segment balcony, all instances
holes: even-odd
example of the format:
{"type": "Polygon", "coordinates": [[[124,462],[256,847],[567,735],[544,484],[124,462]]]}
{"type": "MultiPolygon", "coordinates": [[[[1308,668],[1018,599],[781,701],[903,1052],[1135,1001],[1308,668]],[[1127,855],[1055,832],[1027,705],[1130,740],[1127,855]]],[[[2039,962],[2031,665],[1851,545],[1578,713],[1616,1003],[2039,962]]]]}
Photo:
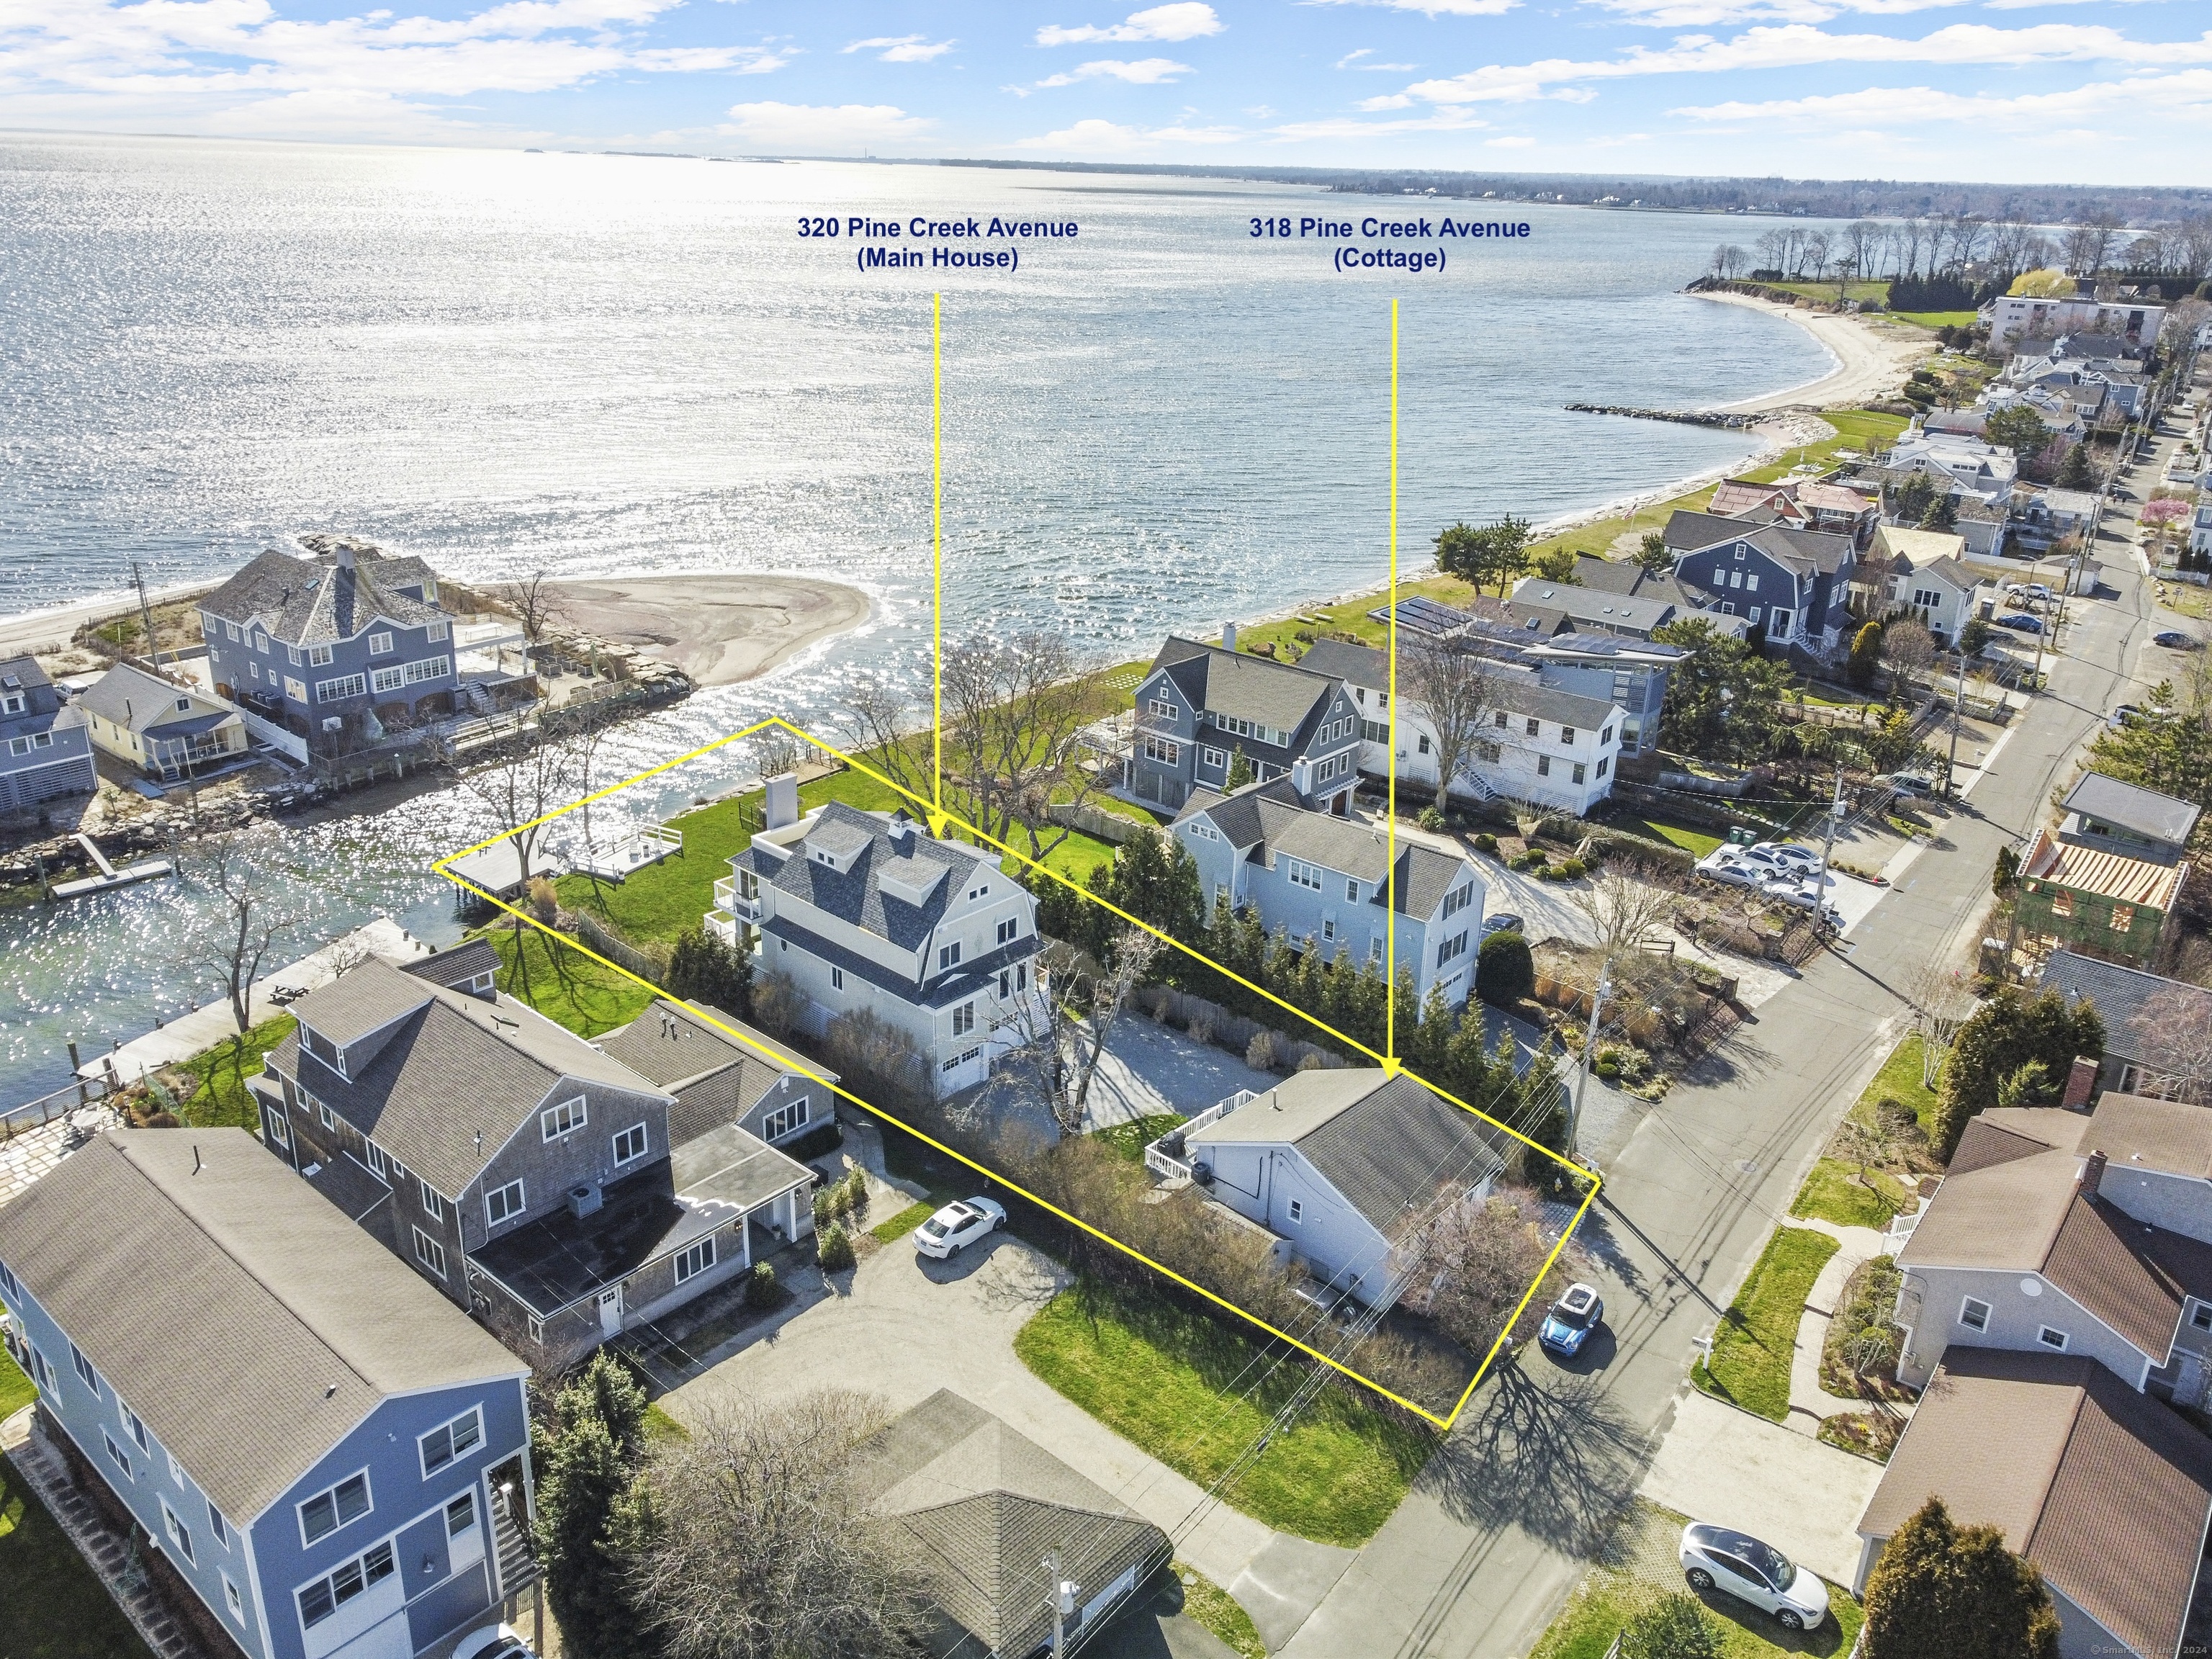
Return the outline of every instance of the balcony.
{"type": "Polygon", "coordinates": [[[735,877],[726,877],[714,881],[713,891],[717,908],[732,917],[751,923],[757,923],[763,915],[757,886],[750,896],[739,895],[735,877]]]}
{"type": "Polygon", "coordinates": [[[1188,1179],[1192,1174],[1191,1163],[1184,1155],[1187,1136],[1208,1126],[1256,1097],[1251,1091],[1241,1091],[1179,1124],[1145,1148],[1144,1159],[1147,1168],[1155,1175],[1167,1180],[1188,1179]]]}

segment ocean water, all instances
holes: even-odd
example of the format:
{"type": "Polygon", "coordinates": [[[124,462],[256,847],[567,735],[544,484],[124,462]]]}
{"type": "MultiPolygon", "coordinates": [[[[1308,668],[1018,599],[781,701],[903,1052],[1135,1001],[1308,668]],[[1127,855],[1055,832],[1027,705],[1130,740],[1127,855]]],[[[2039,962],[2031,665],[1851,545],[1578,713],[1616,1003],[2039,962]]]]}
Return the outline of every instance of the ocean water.
{"type": "MultiPolygon", "coordinates": [[[[659,762],[774,711],[834,732],[842,688],[859,668],[917,669],[930,626],[931,304],[943,292],[946,628],[1053,628],[1104,659],[1146,655],[1168,629],[1199,630],[1382,580],[1388,557],[1390,300],[1400,300],[1401,550],[1409,565],[1452,520],[1562,515],[1740,459],[1741,435],[1565,413],[1566,402],[1677,406],[1727,402],[1812,380],[1830,364],[1826,350],[1784,320],[1678,292],[1737,227],[1709,218],[1512,205],[1527,240],[1460,243],[1441,276],[1339,275],[1323,243],[1253,240],[1254,216],[1437,212],[1437,205],[1206,181],[973,169],[112,139],[0,141],[0,615],[117,591],[137,558],[156,586],[217,578],[257,550],[314,529],[356,532],[476,582],[532,572],[775,571],[835,576],[872,594],[872,623],[758,683],[703,693],[611,743],[602,777],[659,762]],[[1018,272],[858,271],[852,241],[800,239],[811,214],[1075,220],[1077,237],[1025,246],[1018,272]]],[[[65,1074],[64,1037],[97,1050],[206,995],[207,974],[179,945],[200,910],[190,882],[0,918],[0,1097],[27,1095],[65,1074]]],[[[428,859],[483,831],[465,798],[437,795],[383,815],[271,842],[260,855],[305,944],[382,912],[435,935],[448,908],[428,859]]],[[[674,773],[627,805],[662,811],[745,769],[730,755],[674,773]]]]}

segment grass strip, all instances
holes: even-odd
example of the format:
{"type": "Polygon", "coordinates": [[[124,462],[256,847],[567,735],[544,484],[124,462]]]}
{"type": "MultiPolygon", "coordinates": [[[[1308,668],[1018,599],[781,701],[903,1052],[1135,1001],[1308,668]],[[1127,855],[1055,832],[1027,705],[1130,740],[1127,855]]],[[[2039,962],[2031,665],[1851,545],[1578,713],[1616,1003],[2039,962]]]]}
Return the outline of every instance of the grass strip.
{"type": "Polygon", "coordinates": [[[1810,1228],[1778,1227],[1716,1332],[1710,1362],[1701,1358],[1692,1369],[1692,1380],[1703,1390],[1778,1423],[1787,1418],[1792,1355],[1805,1301],[1821,1268],[1840,1247],[1834,1238],[1810,1228]]]}
{"type": "Polygon", "coordinates": [[[1898,1043],[1853,1108],[1850,1115],[1863,1121],[1870,1121],[1882,1099],[1893,1099],[1911,1109],[1923,1131],[1934,1141],[1940,1106],[1937,1091],[1923,1085],[1923,1039],[1917,1032],[1909,1034],[1898,1043]]]}
{"type": "Polygon", "coordinates": [[[1860,1182],[1858,1166],[1831,1157],[1818,1161],[1793,1202],[1790,1213],[1796,1217],[1822,1219],[1837,1225],[1886,1229],[1896,1215],[1911,1206],[1904,1184],[1878,1168],[1868,1171],[1872,1188],[1860,1182]]]}
{"type": "Polygon", "coordinates": [[[1267,1659],[1267,1649],[1249,1614],[1232,1596],[1188,1564],[1177,1559],[1173,1567],[1182,1584],[1183,1614],[1209,1632],[1244,1659],[1267,1659]]]}
{"type": "MultiPolygon", "coordinates": [[[[1148,1294],[1088,1282],[1060,1294],[1025,1325],[1016,1338],[1015,1351],[1036,1376],[1132,1443],[1202,1486],[1209,1486],[1262,1433],[1304,1375],[1290,1362],[1271,1367],[1270,1343],[1249,1339],[1221,1323],[1148,1294]]],[[[1224,1502],[1281,1532],[1349,1548],[1364,1544],[1395,1508],[1434,1445],[1428,1436],[1394,1423],[1343,1387],[1330,1385],[1321,1393],[1224,1494],[1224,1502]]]]}
{"type": "Polygon", "coordinates": [[[915,1202],[884,1221],[869,1229],[870,1236],[884,1243],[893,1243],[910,1233],[933,1213],[938,1206],[927,1200],[915,1202]]]}
{"type": "Polygon", "coordinates": [[[1142,1162],[1146,1146],[1187,1120],[1181,1113],[1151,1114],[1092,1132],[1091,1138],[1109,1146],[1118,1156],[1131,1162],[1142,1162]]]}
{"type": "Polygon", "coordinates": [[[285,1012],[258,1024],[241,1036],[234,1036],[181,1063],[179,1069],[196,1079],[197,1088],[183,1103],[179,1115],[191,1127],[240,1127],[258,1134],[261,1127],[258,1108],[246,1082],[263,1072],[264,1057],[290,1035],[297,1024],[294,1017],[285,1012]]]}
{"type": "Polygon", "coordinates": [[[0,1621],[0,1653],[7,1659],[151,1659],[150,1653],[86,1561],[12,1464],[0,1458],[0,1583],[6,1614],[0,1621]]]}
{"type": "Polygon", "coordinates": [[[578,951],[531,927],[519,934],[501,925],[489,931],[486,936],[501,961],[497,986],[579,1036],[589,1039],[626,1024],[642,1013],[653,1000],[652,993],[578,951]]]}

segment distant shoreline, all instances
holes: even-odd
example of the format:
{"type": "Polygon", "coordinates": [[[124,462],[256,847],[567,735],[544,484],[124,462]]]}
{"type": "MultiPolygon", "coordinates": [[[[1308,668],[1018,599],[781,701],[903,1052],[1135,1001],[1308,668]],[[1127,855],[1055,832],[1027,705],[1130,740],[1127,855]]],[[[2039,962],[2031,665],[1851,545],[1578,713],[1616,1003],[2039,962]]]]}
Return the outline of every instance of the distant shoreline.
{"type": "Polygon", "coordinates": [[[1698,290],[1698,298],[1758,310],[1784,319],[1813,337],[1834,358],[1835,367],[1820,377],[1780,391],[1717,406],[1723,410],[1751,413],[1809,406],[1855,407],[1899,394],[1913,366],[1936,350],[1933,340],[1917,340],[1884,332],[1863,317],[1848,313],[1808,311],[1759,297],[1731,292],[1698,290]]]}
{"type": "Polygon", "coordinates": [[[874,611],[869,595],[852,586],[810,576],[693,571],[626,577],[553,578],[546,585],[556,596],[556,624],[642,648],[680,668],[701,688],[736,684],[767,674],[814,645],[863,626],[874,611]]]}

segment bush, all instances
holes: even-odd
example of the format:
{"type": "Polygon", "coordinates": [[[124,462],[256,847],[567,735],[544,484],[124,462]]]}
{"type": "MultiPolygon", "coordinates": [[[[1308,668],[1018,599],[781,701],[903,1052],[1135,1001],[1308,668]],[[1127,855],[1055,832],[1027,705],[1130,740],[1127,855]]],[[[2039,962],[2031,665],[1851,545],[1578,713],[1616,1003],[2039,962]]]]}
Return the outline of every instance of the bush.
{"type": "Polygon", "coordinates": [[[838,1121],[833,1117],[793,1140],[782,1144],[777,1150],[800,1162],[806,1162],[837,1148],[842,1144],[842,1127],[838,1121]]]}
{"type": "Polygon", "coordinates": [[[1570,857],[1554,866],[1553,873],[1556,879],[1567,880],[1578,878],[1586,873],[1587,867],[1583,861],[1577,858],[1570,857]]]}
{"type": "Polygon", "coordinates": [[[750,1271],[745,1288],[744,1304],[750,1308],[759,1309],[773,1306],[777,1300],[778,1291],[775,1273],[772,1264],[763,1261],[756,1263],[750,1271]]]}
{"type": "Polygon", "coordinates": [[[750,951],[727,944],[697,923],[677,937],[671,951],[666,987],[678,1000],[707,1005],[742,1018],[750,1012],[751,1000],[751,965],[750,951]]]}
{"type": "Polygon", "coordinates": [[[1723,1650],[1698,1599],[1683,1591],[1671,1591],[1632,1617],[1621,1631],[1617,1650],[1620,1659],[1720,1659],[1723,1650]]]}
{"type": "Polygon", "coordinates": [[[1526,939],[1519,933],[1503,931],[1489,934],[1480,948],[1474,988],[1480,1000],[1494,1006],[1510,1006],[1534,994],[1535,976],[1532,952],[1526,939]]]}
{"type": "Polygon", "coordinates": [[[833,1224],[817,1235],[817,1260],[823,1272],[836,1272],[850,1269],[855,1266],[855,1255],[851,1239],[842,1225],[833,1224]]]}
{"type": "Polygon", "coordinates": [[[1485,831],[1477,834],[1474,838],[1474,843],[1478,848],[1486,853],[1496,854],[1498,844],[1498,836],[1492,833],[1485,831]]]}
{"type": "Polygon", "coordinates": [[[1273,1034],[1268,1030],[1263,1030],[1255,1034],[1249,1043],[1245,1058],[1247,1066],[1256,1071],[1273,1071],[1277,1064],[1276,1043],[1273,1034]]]}

